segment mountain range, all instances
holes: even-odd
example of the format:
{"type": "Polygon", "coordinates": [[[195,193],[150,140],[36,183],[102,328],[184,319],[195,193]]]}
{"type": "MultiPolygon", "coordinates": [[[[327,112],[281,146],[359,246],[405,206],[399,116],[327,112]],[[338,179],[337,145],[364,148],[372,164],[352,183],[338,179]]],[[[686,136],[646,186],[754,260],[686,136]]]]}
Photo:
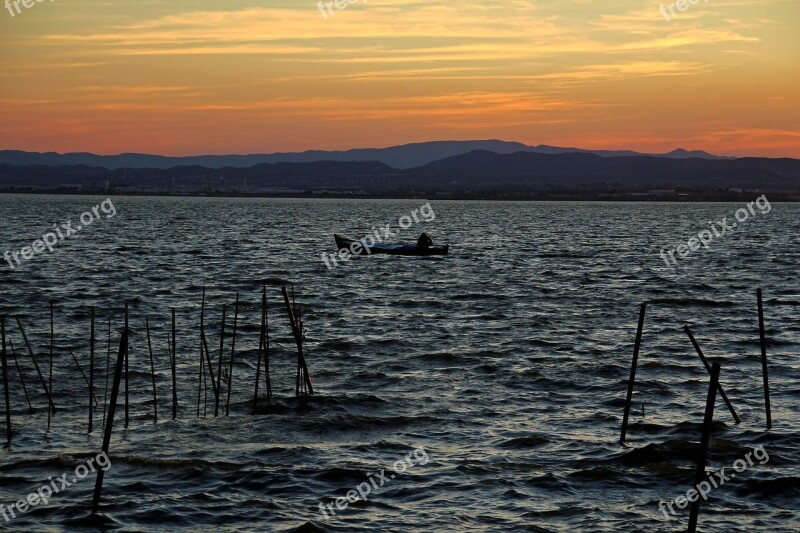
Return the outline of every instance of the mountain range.
{"type": "Polygon", "coordinates": [[[586,153],[604,157],[615,157],[649,155],[678,159],[694,158],[713,159],[733,159],[729,157],[711,155],[705,151],[677,149],[665,154],[643,154],[628,150],[590,150],[543,145],[529,146],[521,143],[496,140],[476,140],[472,141],[436,141],[408,144],[383,148],[354,149],[342,151],[325,151],[317,150],[289,153],[273,153],[242,155],[207,155],[176,157],[130,153],[114,155],[99,155],[88,153],[63,153],[47,152],[43,153],[8,150],[0,151],[0,164],[19,166],[35,165],[52,166],[83,165],[110,169],[129,168],[148,168],[165,169],[177,166],[197,166],[216,169],[228,167],[243,168],[265,163],[307,163],[321,161],[377,161],[397,169],[410,169],[443,159],[464,154],[476,150],[481,150],[502,154],[521,152],[544,154],[586,153]]]}
{"type": "Polygon", "coordinates": [[[21,152],[0,152],[0,192],[65,192],[137,194],[220,194],[285,196],[335,196],[493,198],[582,197],[595,198],[648,195],[663,198],[693,197],[699,199],[746,197],[754,192],[770,192],[777,199],[800,200],[800,160],[787,158],[721,157],[702,152],[673,151],[667,154],[645,155],[629,151],[596,153],[589,151],[491,141],[450,142],[412,144],[390,148],[336,152],[305,152],[289,156],[313,159],[305,162],[285,161],[245,164],[248,157],[285,157],[279,153],[260,156],[198,156],[203,164],[197,164],[196,159],[140,155],[99,156],[91,154],[40,154],[21,152]],[[240,164],[216,167],[223,159],[234,158],[240,164]],[[333,155],[343,158],[367,158],[341,161],[332,159],[333,155]]]}

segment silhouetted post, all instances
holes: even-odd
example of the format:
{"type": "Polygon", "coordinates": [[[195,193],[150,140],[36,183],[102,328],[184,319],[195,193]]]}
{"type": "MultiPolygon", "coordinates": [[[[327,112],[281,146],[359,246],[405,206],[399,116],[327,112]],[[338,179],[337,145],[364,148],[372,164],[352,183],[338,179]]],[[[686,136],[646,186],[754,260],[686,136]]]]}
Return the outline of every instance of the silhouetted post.
{"type": "Polygon", "coordinates": [[[94,393],[94,367],[95,345],[95,307],[91,306],[91,322],[90,345],[90,358],[89,381],[89,415],[88,432],[92,434],[93,428],[93,414],[94,406],[97,402],[94,393]]]}
{"type": "Polygon", "coordinates": [[[9,338],[11,353],[21,381],[26,401],[30,409],[32,410],[32,406],[27,389],[23,374],[17,357],[15,351],[13,343],[9,338]]]}
{"type": "Polygon", "coordinates": [[[6,417],[6,432],[7,442],[10,443],[12,436],[12,431],[11,414],[7,362],[5,326],[5,317],[0,317],[0,334],[2,337],[2,351],[0,352],[2,356],[2,369],[4,389],[4,393],[6,417]]]}
{"type": "Polygon", "coordinates": [[[108,321],[108,342],[107,347],[106,370],[106,376],[105,385],[104,400],[103,423],[103,428],[105,428],[106,424],[107,405],[108,395],[109,377],[110,365],[111,343],[111,319],[109,316],[108,321]]]}
{"type": "MultiPolygon", "coordinates": [[[[74,354],[70,348],[68,350],[76,364],[76,365],[82,376],[88,388],[90,384],[89,380],[87,376],[83,370],[77,358],[74,354]]],[[[93,400],[98,405],[97,399],[90,393],[90,401],[93,400]]]]}
{"type": "MultiPolygon", "coordinates": [[[[49,366],[48,389],[49,391],[53,391],[53,368],[54,346],[54,306],[52,301],[49,302],[50,320],[50,334],[49,357],[49,366]]],[[[48,409],[48,415],[47,430],[49,431],[51,424],[51,416],[55,413],[55,409],[52,403],[52,398],[48,409]]]]}
{"type": "Polygon", "coordinates": [[[762,296],[762,290],[757,288],[757,297],[759,321],[760,341],[762,360],[762,368],[767,425],[768,430],[772,428],[771,409],[770,400],[767,359],[766,342],[762,296]]]}
{"type": "MultiPolygon", "coordinates": [[[[719,363],[714,362],[712,366],[702,435],[694,485],[696,488],[706,477],[705,470],[711,430],[712,428],[714,411],[719,381],[720,369],[719,363]]],[[[687,533],[695,533],[697,524],[700,504],[700,495],[692,502],[690,510],[690,518],[687,533]]]]}
{"type": "MultiPolygon", "coordinates": [[[[292,329],[296,342],[298,350],[298,364],[300,368],[304,384],[307,388],[308,392],[313,395],[313,387],[307,366],[303,350],[303,336],[302,329],[295,315],[293,306],[290,300],[287,289],[283,287],[283,294],[292,329]]],[[[300,375],[296,385],[296,395],[300,396],[300,375]]]]}
{"type": "Polygon", "coordinates": [[[210,377],[212,384],[212,390],[216,397],[217,392],[215,377],[213,371],[213,364],[210,358],[210,351],[208,347],[207,337],[206,336],[204,330],[201,333],[201,338],[206,357],[207,369],[207,373],[205,376],[205,383],[204,387],[205,391],[205,409],[207,409],[207,393],[208,389],[207,384],[207,378],[210,377]]]}
{"type": "Polygon", "coordinates": [[[265,383],[267,391],[267,396],[268,402],[272,397],[270,366],[270,345],[269,322],[268,308],[266,300],[266,293],[264,293],[263,301],[264,315],[264,356],[265,378],[265,383]]]}
{"type": "Polygon", "coordinates": [[[218,418],[222,383],[222,378],[224,342],[226,314],[226,304],[223,304],[222,315],[220,341],[220,345],[218,363],[218,367],[215,398],[215,411],[214,416],[218,418]]]}
{"type": "Polygon", "coordinates": [[[124,309],[125,347],[124,361],[125,369],[125,419],[124,428],[129,428],[129,308],[128,303],[126,300],[124,309]]]}
{"type": "MultiPolygon", "coordinates": [[[[299,331],[301,336],[300,338],[302,342],[302,328],[299,317],[294,314],[297,310],[295,298],[294,285],[292,285],[291,292],[290,320],[293,326],[293,333],[295,328],[299,331]]],[[[301,387],[301,380],[302,368],[300,355],[298,355],[296,371],[296,395],[299,395],[301,387]]],[[[302,352],[302,347],[300,347],[298,352],[302,352]]],[[[297,340],[296,334],[295,339],[297,340]]]]}
{"type": "Polygon", "coordinates": [[[226,416],[229,416],[232,387],[233,374],[235,351],[238,316],[239,294],[237,293],[236,297],[234,318],[232,346],[229,365],[227,398],[226,405],[226,416]]]}
{"type": "Polygon", "coordinates": [[[204,320],[205,298],[205,285],[202,291],[201,312],[200,335],[200,357],[199,380],[198,390],[197,409],[197,416],[199,419],[200,411],[200,407],[203,389],[204,379],[204,373],[205,359],[203,342],[204,334],[204,320]]]}
{"type": "Polygon", "coordinates": [[[178,402],[176,380],[176,366],[177,362],[176,359],[177,355],[176,350],[176,311],[174,307],[172,309],[172,361],[172,381],[173,403],[173,420],[177,418],[178,402]]]}
{"type": "Polygon", "coordinates": [[[254,389],[253,412],[255,413],[258,403],[258,394],[262,357],[262,352],[264,344],[265,328],[266,304],[266,287],[264,284],[262,291],[260,332],[258,354],[256,377],[254,389]]]}
{"type": "Polygon", "coordinates": [[[200,408],[203,389],[204,368],[205,366],[202,338],[201,338],[199,343],[200,347],[200,362],[198,378],[198,388],[197,407],[197,411],[196,415],[198,419],[200,415],[200,408]]]}
{"type": "MultiPolygon", "coordinates": [[[[688,325],[684,325],[684,329],[706,369],[710,374],[712,369],[690,329],[688,325]]],[[[734,408],[727,396],[720,382],[718,384],[718,390],[726,405],[734,418],[736,424],[739,424],[741,421],[734,408]]]]}
{"type": "Polygon", "coordinates": [[[641,304],[639,319],[630,373],[628,385],[626,402],[624,412],[621,434],[620,443],[624,443],[625,441],[630,411],[639,353],[640,349],[647,304],[646,302],[641,304]]]}
{"type": "MultiPolygon", "coordinates": [[[[207,364],[208,366],[207,372],[211,379],[212,383],[212,389],[216,397],[217,394],[217,389],[215,385],[215,379],[213,371],[213,364],[210,358],[210,352],[208,348],[207,338],[205,334],[204,319],[205,291],[205,286],[203,289],[203,301],[201,309],[201,362],[201,370],[203,365],[207,364]],[[205,362],[203,359],[203,352],[205,352],[205,362]]],[[[204,410],[204,417],[207,410],[207,380],[205,370],[202,370],[202,380],[203,390],[205,391],[204,410]]],[[[199,398],[198,400],[198,412],[199,410],[199,398]]]]}
{"type": "Polygon", "coordinates": [[[151,373],[153,393],[154,409],[154,423],[158,423],[157,402],[157,395],[156,380],[155,375],[153,354],[152,345],[149,327],[149,322],[147,316],[145,320],[147,340],[148,344],[148,348],[151,366],[151,373]]]}
{"type": "MultiPolygon", "coordinates": [[[[50,409],[54,414],[55,408],[51,395],[50,390],[42,374],[39,366],[29,342],[28,341],[24,328],[19,318],[17,316],[16,320],[18,327],[22,335],[32,361],[49,402],[50,409]]],[[[52,346],[52,340],[51,342],[51,348],[52,346]]]]}
{"type": "MultiPolygon", "coordinates": [[[[122,371],[123,366],[128,344],[127,333],[127,327],[122,335],[116,363],[111,397],[102,448],[102,452],[108,453],[119,391],[122,371]]],[[[95,515],[98,511],[105,471],[104,469],[98,469],[96,483],[93,497],[92,512],[95,515]]]]}

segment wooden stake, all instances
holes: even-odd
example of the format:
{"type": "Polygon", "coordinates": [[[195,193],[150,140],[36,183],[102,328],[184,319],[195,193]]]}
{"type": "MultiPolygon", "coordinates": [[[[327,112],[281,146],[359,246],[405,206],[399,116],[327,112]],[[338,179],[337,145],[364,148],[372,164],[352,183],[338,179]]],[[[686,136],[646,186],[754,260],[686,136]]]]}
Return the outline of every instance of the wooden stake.
{"type": "Polygon", "coordinates": [[[226,405],[226,416],[229,416],[232,387],[233,374],[235,351],[238,316],[239,294],[237,291],[235,306],[235,309],[233,331],[233,336],[230,359],[228,377],[228,391],[226,405]]]}
{"type": "MultiPolygon", "coordinates": [[[[50,390],[41,372],[40,368],[29,343],[23,326],[19,318],[16,318],[17,325],[22,335],[32,361],[49,402],[50,410],[54,413],[56,411],[51,395],[50,390]]],[[[51,342],[51,348],[52,346],[52,340],[51,342]]]]}
{"type": "Polygon", "coordinates": [[[177,395],[176,376],[177,353],[176,350],[176,310],[173,306],[172,311],[172,354],[171,358],[172,362],[172,381],[173,403],[173,420],[177,419],[178,399],[177,395]]]}
{"type": "Polygon", "coordinates": [[[111,319],[109,316],[108,321],[108,343],[107,347],[106,370],[106,376],[105,387],[104,400],[103,423],[103,429],[106,425],[107,403],[108,397],[109,373],[110,365],[111,341],[111,319]]]}
{"type": "MultiPolygon", "coordinates": [[[[52,301],[49,302],[50,318],[50,335],[49,358],[49,372],[48,383],[49,391],[53,391],[53,368],[54,346],[54,306],[52,301]]],[[[47,430],[49,431],[51,424],[51,415],[55,413],[55,409],[52,404],[52,399],[48,408],[48,415],[47,430]]]]}
{"type": "MultiPolygon", "coordinates": [[[[128,345],[128,331],[126,327],[122,335],[116,363],[110,403],[102,448],[102,452],[107,455],[109,448],[114,418],[116,410],[121,378],[122,370],[128,345]]],[[[99,506],[105,471],[104,469],[98,469],[96,483],[93,498],[92,509],[92,514],[97,514],[99,506]]]]}
{"type": "Polygon", "coordinates": [[[9,338],[9,340],[12,356],[20,378],[22,385],[27,404],[32,411],[33,408],[29,396],[24,378],[18,359],[16,355],[13,343],[9,338]]]}
{"type": "Polygon", "coordinates": [[[256,369],[256,378],[254,388],[253,413],[255,414],[258,404],[258,394],[262,357],[262,352],[264,344],[265,326],[266,302],[266,287],[264,284],[262,291],[262,307],[260,327],[260,332],[258,352],[258,357],[256,369]]]}
{"type": "Polygon", "coordinates": [[[757,288],[757,297],[759,324],[760,340],[762,359],[762,370],[764,389],[765,404],[767,424],[768,430],[772,428],[771,408],[769,388],[768,370],[764,316],[762,296],[762,290],[757,288]]]}
{"type": "MultiPolygon", "coordinates": [[[[215,411],[214,416],[218,418],[222,383],[222,370],[224,343],[226,311],[226,304],[223,304],[221,326],[220,345],[218,363],[218,367],[216,387],[215,398],[215,411]]],[[[212,386],[213,384],[213,376],[212,378],[212,386]]]]}
{"type": "MultiPolygon", "coordinates": [[[[212,384],[212,392],[214,392],[216,398],[217,390],[215,386],[215,378],[213,370],[213,364],[210,358],[210,351],[208,347],[207,339],[204,330],[201,333],[201,339],[203,343],[203,347],[205,352],[207,367],[207,377],[210,377],[212,384]]],[[[208,388],[206,379],[205,384],[206,405],[207,403],[207,394],[208,388]]]]}
{"type": "Polygon", "coordinates": [[[263,302],[264,310],[264,356],[265,378],[265,383],[267,391],[267,396],[268,402],[272,397],[270,366],[270,356],[271,358],[270,346],[269,323],[268,308],[265,293],[263,302]]]}
{"type": "Polygon", "coordinates": [[[125,368],[125,417],[124,428],[129,428],[129,306],[127,301],[125,302],[124,315],[125,339],[126,343],[125,348],[124,362],[125,368]]]}
{"type": "Polygon", "coordinates": [[[633,357],[631,367],[628,385],[626,401],[621,432],[620,443],[624,443],[625,441],[630,411],[636,372],[637,366],[646,311],[647,302],[641,304],[633,357]]]}
{"type": "Polygon", "coordinates": [[[153,393],[154,409],[154,423],[158,423],[157,399],[156,376],[155,378],[154,362],[151,338],[150,334],[148,318],[146,316],[145,320],[147,340],[151,366],[151,372],[153,393]]]}
{"type": "Polygon", "coordinates": [[[198,384],[197,411],[196,415],[198,419],[200,415],[200,409],[203,387],[204,369],[205,365],[204,358],[202,338],[200,340],[200,364],[199,369],[198,384]]]}
{"type": "Polygon", "coordinates": [[[2,350],[0,353],[2,356],[2,369],[6,417],[6,439],[9,444],[11,442],[12,434],[12,428],[9,387],[8,380],[7,358],[6,347],[5,324],[5,317],[0,317],[0,334],[2,338],[2,350]]]}
{"type": "Polygon", "coordinates": [[[91,322],[90,345],[90,359],[89,382],[89,415],[88,432],[92,434],[93,428],[93,413],[94,407],[97,403],[94,393],[94,376],[95,336],[95,307],[91,306],[91,322]],[[94,398],[95,405],[91,402],[94,398]]]}
{"type": "MultiPolygon", "coordinates": [[[[88,388],[90,383],[80,364],[78,360],[70,348],[68,350],[76,364],[77,367],[81,373],[88,388]]],[[[93,400],[98,406],[99,404],[93,394],[90,397],[90,402],[93,400]]]]}
{"type": "MultiPolygon", "coordinates": [[[[303,380],[309,393],[313,395],[313,387],[307,366],[303,350],[303,335],[301,327],[296,318],[293,307],[289,299],[289,295],[287,289],[283,287],[283,294],[292,329],[298,349],[298,365],[302,373],[303,380]]],[[[296,395],[300,395],[300,376],[298,373],[298,379],[296,385],[296,395]]]]}
{"type": "MultiPolygon", "coordinates": [[[[688,325],[684,325],[684,330],[689,337],[696,351],[708,372],[710,373],[712,369],[690,329],[688,325]]],[[[718,384],[718,390],[726,405],[734,418],[736,424],[739,424],[741,421],[734,408],[727,396],[720,382],[718,384]]]]}
{"type": "Polygon", "coordinates": [[[200,415],[200,407],[204,381],[204,374],[205,358],[203,350],[204,324],[205,293],[205,285],[202,291],[201,314],[200,333],[201,331],[200,344],[200,358],[199,381],[198,389],[197,412],[198,419],[200,415]]]}
{"type": "MultiPolygon", "coordinates": [[[[716,400],[716,393],[718,389],[720,370],[720,364],[714,361],[711,371],[704,421],[694,485],[696,488],[706,477],[705,470],[711,430],[712,428],[714,411],[716,400]]],[[[690,518],[687,533],[695,533],[698,519],[700,503],[699,497],[692,502],[690,510],[690,518]]]]}

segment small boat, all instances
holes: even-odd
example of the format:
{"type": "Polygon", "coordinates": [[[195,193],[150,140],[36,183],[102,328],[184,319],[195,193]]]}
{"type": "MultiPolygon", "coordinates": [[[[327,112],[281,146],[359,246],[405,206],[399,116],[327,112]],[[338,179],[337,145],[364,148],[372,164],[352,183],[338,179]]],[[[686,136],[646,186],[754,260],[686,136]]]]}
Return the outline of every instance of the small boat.
{"type": "Polygon", "coordinates": [[[363,242],[338,235],[334,235],[338,250],[346,250],[353,255],[383,254],[400,255],[420,256],[441,255],[447,255],[449,250],[449,245],[437,245],[426,248],[422,248],[414,244],[387,244],[381,243],[369,244],[367,251],[363,242]],[[356,243],[355,253],[351,244],[356,243]]]}

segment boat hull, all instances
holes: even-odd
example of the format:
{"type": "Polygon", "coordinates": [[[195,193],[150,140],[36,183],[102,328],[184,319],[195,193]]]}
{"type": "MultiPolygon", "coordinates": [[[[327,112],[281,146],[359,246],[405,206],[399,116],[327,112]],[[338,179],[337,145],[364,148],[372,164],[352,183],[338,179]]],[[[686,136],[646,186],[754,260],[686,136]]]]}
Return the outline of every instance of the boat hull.
{"type": "Polygon", "coordinates": [[[359,241],[338,235],[334,235],[338,250],[346,250],[352,255],[366,255],[377,254],[396,255],[421,256],[448,255],[449,249],[449,245],[435,246],[431,246],[427,248],[421,248],[414,244],[399,244],[397,245],[378,243],[365,247],[361,240],[359,241]],[[354,243],[358,243],[354,250],[351,246],[354,243]]]}

